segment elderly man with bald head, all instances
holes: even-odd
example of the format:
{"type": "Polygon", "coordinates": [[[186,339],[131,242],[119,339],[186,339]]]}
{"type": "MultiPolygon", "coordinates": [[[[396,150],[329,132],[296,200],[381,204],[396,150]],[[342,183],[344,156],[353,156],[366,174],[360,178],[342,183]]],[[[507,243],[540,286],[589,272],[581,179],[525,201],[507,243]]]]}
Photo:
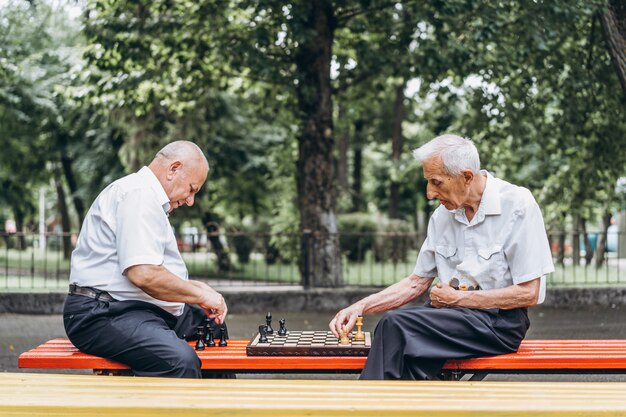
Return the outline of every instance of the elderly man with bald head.
{"type": "Polygon", "coordinates": [[[447,359],[460,359],[513,352],[517,350],[529,327],[527,308],[543,302],[545,295],[545,276],[554,270],[541,212],[530,191],[496,178],[480,167],[479,155],[472,141],[455,135],[444,135],[436,138],[414,151],[414,157],[422,163],[428,199],[436,199],[441,203],[430,218],[426,239],[422,246],[412,274],[378,293],[369,296],[338,312],[328,326],[337,336],[345,325],[349,332],[358,316],[394,310],[386,314],[378,324],[367,361],[361,375],[361,379],[437,379],[443,365],[447,359]],[[426,306],[393,310],[416,299],[430,289],[430,296],[426,306]],[[431,289],[434,278],[440,281],[431,289]]]}
{"type": "Polygon", "coordinates": [[[213,324],[222,325],[228,310],[222,296],[205,283],[188,279],[188,274],[168,218],[173,210],[183,205],[193,206],[195,196],[205,182],[209,169],[206,158],[198,146],[189,141],[177,141],[167,145],[158,152],[150,165],[114,182],[101,192],[87,213],[71,259],[70,290],[64,306],[64,322],[66,333],[74,345],[84,352],[108,358],[128,365],[136,376],[201,377],[201,363],[196,353],[184,339],[195,336],[195,328],[209,318],[213,324]]]}

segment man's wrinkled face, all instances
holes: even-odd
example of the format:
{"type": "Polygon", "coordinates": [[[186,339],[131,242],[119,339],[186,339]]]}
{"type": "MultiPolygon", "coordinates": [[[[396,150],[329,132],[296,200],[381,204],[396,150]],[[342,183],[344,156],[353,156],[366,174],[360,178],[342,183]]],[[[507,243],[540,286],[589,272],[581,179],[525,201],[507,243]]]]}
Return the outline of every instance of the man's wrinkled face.
{"type": "Polygon", "coordinates": [[[177,161],[171,165],[168,171],[168,181],[165,190],[170,202],[170,212],[179,207],[185,204],[189,206],[193,205],[195,200],[195,196],[198,192],[205,181],[208,173],[206,167],[201,164],[196,164],[187,162],[186,164],[177,161]]]}
{"type": "Polygon", "coordinates": [[[438,199],[440,203],[448,210],[453,210],[461,208],[468,198],[469,190],[463,175],[451,176],[444,171],[443,164],[440,157],[433,157],[423,161],[423,166],[424,176],[427,181],[427,199],[438,199]]]}

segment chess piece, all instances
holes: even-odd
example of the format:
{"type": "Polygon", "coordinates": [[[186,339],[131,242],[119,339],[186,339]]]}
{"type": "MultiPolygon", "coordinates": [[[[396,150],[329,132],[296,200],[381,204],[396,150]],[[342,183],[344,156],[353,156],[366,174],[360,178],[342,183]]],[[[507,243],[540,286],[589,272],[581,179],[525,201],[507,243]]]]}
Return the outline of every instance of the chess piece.
{"type": "Polygon", "coordinates": [[[460,284],[458,289],[461,291],[467,291],[468,289],[468,285],[464,283],[462,284],[460,284]]]}
{"type": "Polygon", "coordinates": [[[226,335],[226,329],[224,325],[222,324],[220,327],[220,338],[219,345],[220,347],[224,347],[227,346],[226,335]]]}
{"type": "Polygon", "coordinates": [[[265,325],[260,325],[259,327],[259,331],[260,337],[258,343],[268,343],[267,334],[267,326],[265,325]]]}
{"type": "Polygon", "coordinates": [[[215,347],[216,345],[214,338],[213,328],[209,326],[207,329],[206,344],[209,347],[215,347]]]}
{"type": "Polygon", "coordinates": [[[272,317],[271,312],[268,312],[266,316],[266,333],[270,335],[273,334],[273,330],[271,326],[272,317]]]}
{"type": "Polygon", "coordinates": [[[279,320],[280,327],[278,332],[278,336],[285,336],[287,335],[287,331],[285,325],[285,319],[283,318],[279,320]]]}
{"type": "Polygon", "coordinates": [[[201,325],[197,327],[197,329],[198,339],[195,346],[195,350],[200,351],[205,349],[204,338],[204,327],[205,326],[201,325]]]}
{"type": "Polygon", "coordinates": [[[340,342],[341,345],[346,345],[350,344],[350,340],[348,337],[348,333],[345,325],[342,325],[342,329],[341,333],[340,342]]]}
{"type": "Polygon", "coordinates": [[[363,322],[363,318],[362,316],[358,316],[356,320],[356,323],[357,331],[354,337],[355,342],[356,341],[363,341],[365,340],[365,336],[362,330],[363,322]]]}
{"type": "Polygon", "coordinates": [[[454,277],[449,281],[449,285],[453,288],[457,290],[459,289],[459,279],[455,277],[454,277]]]}

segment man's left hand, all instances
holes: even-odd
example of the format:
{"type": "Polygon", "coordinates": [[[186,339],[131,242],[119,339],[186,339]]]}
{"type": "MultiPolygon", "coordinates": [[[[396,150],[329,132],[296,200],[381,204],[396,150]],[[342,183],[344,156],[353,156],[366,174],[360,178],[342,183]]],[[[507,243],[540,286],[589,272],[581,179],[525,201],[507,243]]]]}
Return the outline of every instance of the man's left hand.
{"type": "Polygon", "coordinates": [[[441,283],[437,283],[436,286],[431,289],[430,293],[430,297],[431,305],[436,308],[454,307],[458,306],[458,303],[460,299],[460,292],[449,286],[441,283]]]}

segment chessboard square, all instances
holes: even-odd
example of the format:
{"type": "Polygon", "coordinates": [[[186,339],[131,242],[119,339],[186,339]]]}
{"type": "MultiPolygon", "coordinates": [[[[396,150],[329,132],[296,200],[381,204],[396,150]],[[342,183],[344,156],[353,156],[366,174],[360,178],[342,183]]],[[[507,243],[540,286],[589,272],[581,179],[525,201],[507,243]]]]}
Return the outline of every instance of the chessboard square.
{"type": "Polygon", "coordinates": [[[297,343],[286,343],[281,346],[289,347],[293,347],[297,346],[297,343]]]}

